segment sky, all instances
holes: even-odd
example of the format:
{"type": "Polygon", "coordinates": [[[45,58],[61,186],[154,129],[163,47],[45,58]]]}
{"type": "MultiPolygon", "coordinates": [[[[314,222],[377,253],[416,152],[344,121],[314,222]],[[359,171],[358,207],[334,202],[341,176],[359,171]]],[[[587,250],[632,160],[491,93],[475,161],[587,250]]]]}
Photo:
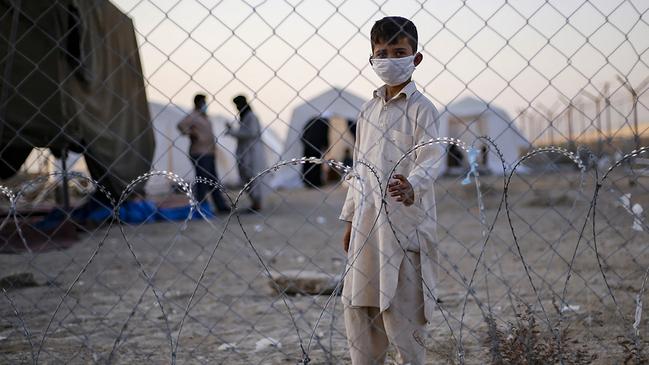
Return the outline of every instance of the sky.
{"type": "MultiPolygon", "coordinates": [[[[524,124],[539,123],[546,107],[558,113],[566,108],[563,99],[570,99],[584,110],[578,114],[586,121],[596,118],[594,104],[582,91],[599,96],[607,82],[616,107],[617,123],[622,123],[630,112],[630,94],[616,78],[619,74],[635,87],[649,75],[649,0],[511,0],[439,0],[429,1],[391,0],[385,1],[341,0],[112,0],[134,20],[150,101],[190,107],[194,92],[204,92],[209,95],[211,112],[233,119],[235,110],[230,99],[241,93],[249,97],[262,122],[281,135],[285,133],[293,108],[333,87],[341,88],[368,100],[381,83],[367,61],[370,54],[369,33],[373,22],[387,15],[399,15],[413,20],[419,31],[419,50],[425,57],[413,76],[419,88],[440,108],[465,96],[474,96],[504,108],[528,134],[539,133],[544,127],[524,124]]],[[[642,119],[648,115],[648,93],[642,93],[639,110],[642,119]]]]}

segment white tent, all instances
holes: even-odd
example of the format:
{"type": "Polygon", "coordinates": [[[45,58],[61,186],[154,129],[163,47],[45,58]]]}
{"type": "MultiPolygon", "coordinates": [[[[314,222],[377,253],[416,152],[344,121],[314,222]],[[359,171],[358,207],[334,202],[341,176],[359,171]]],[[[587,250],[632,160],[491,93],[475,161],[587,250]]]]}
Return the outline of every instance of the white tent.
{"type": "MultiPolygon", "coordinates": [[[[156,144],[152,170],[164,170],[173,172],[185,179],[190,180],[194,178],[195,172],[188,156],[189,144],[189,138],[181,135],[176,126],[179,121],[187,115],[188,111],[172,104],[165,105],[156,103],[149,103],[156,144]]],[[[240,180],[236,165],[235,151],[236,147],[236,139],[225,135],[225,123],[230,120],[222,116],[210,115],[215,135],[217,139],[217,173],[222,184],[239,184],[240,180]]],[[[262,134],[262,140],[266,146],[268,163],[272,163],[280,152],[281,144],[276,136],[267,128],[262,134]]],[[[146,191],[150,195],[170,192],[171,182],[163,177],[152,177],[147,184],[146,191]]]]}
{"type": "MultiPolygon", "coordinates": [[[[512,120],[504,110],[482,100],[470,97],[466,97],[458,101],[448,105],[440,116],[440,136],[456,138],[482,151],[478,159],[480,168],[494,174],[503,174],[502,165],[495,151],[491,149],[487,142],[475,140],[480,136],[488,136],[496,143],[503,155],[508,169],[520,156],[522,151],[528,149],[531,145],[514,124],[512,120]],[[482,152],[489,151],[486,155],[482,152]],[[483,146],[487,148],[482,150],[483,146]]],[[[460,163],[461,169],[465,170],[468,165],[468,160],[463,151],[460,163]]],[[[452,163],[452,157],[447,156],[441,172],[447,171],[452,163]]]]}
{"type": "MultiPolygon", "coordinates": [[[[365,101],[361,98],[347,91],[333,88],[297,106],[292,113],[288,130],[287,136],[284,142],[284,149],[280,156],[280,160],[288,160],[304,156],[302,143],[300,138],[303,130],[307,122],[314,117],[323,116],[330,118],[340,118],[354,120],[356,119],[361,107],[365,101]]],[[[303,186],[303,182],[301,178],[301,167],[294,167],[285,167],[278,171],[270,183],[273,188],[298,188],[303,186]]],[[[332,140],[331,144],[337,142],[332,140]]]]}

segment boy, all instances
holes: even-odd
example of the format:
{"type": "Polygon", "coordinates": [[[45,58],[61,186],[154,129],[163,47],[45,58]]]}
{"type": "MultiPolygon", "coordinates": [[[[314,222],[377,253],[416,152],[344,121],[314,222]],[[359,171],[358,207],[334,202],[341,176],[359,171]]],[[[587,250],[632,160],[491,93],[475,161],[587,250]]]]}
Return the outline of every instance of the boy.
{"type": "Polygon", "coordinates": [[[372,67],[385,84],[374,92],[374,98],[363,106],[358,119],[354,161],[365,160],[375,166],[382,181],[377,182],[375,177],[364,165],[353,163],[363,180],[353,179],[339,219],[347,222],[343,245],[348,257],[348,273],[345,278],[342,296],[346,330],[353,365],[383,364],[388,344],[394,345],[402,364],[425,364],[425,351],[422,340],[425,323],[431,321],[436,304],[434,295],[436,256],[436,218],[433,185],[440,156],[439,147],[432,145],[418,149],[400,162],[393,176],[388,176],[402,155],[416,145],[436,137],[438,128],[437,111],[431,102],[417,90],[411,76],[416,66],[421,63],[423,56],[417,52],[417,29],[411,21],[400,17],[386,17],[376,22],[371,31],[372,67]],[[386,202],[390,221],[397,234],[391,229],[381,203],[382,195],[379,184],[384,185],[389,181],[386,202]],[[372,226],[378,215],[378,222],[372,226]]]}

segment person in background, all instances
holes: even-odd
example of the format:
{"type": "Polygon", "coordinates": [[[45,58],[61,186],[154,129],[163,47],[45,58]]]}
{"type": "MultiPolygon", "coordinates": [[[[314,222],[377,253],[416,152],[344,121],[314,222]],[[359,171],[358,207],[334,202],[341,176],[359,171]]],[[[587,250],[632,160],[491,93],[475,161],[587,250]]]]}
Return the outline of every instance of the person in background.
{"type": "MultiPolygon", "coordinates": [[[[239,95],[234,98],[233,101],[239,113],[239,127],[235,128],[228,123],[226,134],[227,134],[237,139],[236,155],[239,173],[243,184],[247,183],[260,172],[266,168],[266,161],[263,144],[261,138],[261,127],[258,119],[251,109],[245,96],[239,95]]],[[[262,179],[257,179],[249,188],[248,193],[252,203],[250,208],[246,212],[257,212],[262,209],[264,192],[264,184],[262,179]]]]}
{"type": "MultiPolygon", "coordinates": [[[[194,166],[196,173],[196,178],[201,177],[219,182],[215,164],[216,140],[211,122],[209,120],[206,113],[207,109],[206,96],[203,94],[197,94],[194,98],[194,110],[176,125],[179,131],[190,138],[190,143],[189,156],[194,166]]],[[[210,189],[213,202],[218,212],[229,212],[230,208],[223,196],[221,191],[206,184],[195,184],[194,196],[199,204],[204,202],[210,189]]]]}

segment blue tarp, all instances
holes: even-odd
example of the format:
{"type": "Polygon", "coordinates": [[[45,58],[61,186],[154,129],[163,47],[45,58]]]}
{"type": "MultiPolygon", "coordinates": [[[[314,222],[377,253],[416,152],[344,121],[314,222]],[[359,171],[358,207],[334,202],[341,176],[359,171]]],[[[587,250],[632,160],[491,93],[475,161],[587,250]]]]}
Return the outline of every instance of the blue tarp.
{"type": "MultiPolygon", "coordinates": [[[[129,224],[137,224],[157,222],[176,221],[182,221],[186,219],[190,213],[190,205],[174,207],[164,208],[156,206],[155,203],[149,200],[126,201],[119,209],[119,218],[121,222],[129,224]]],[[[74,210],[68,215],[63,210],[55,209],[48,214],[43,220],[35,224],[36,228],[46,231],[58,227],[65,219],[70,219],[80,224],[101,224],[110,221],[112,213],[112,208],[104,205],[91,202],[83,206],[74,210]]],[[[206,218],[213,218],[215,214],[208,202],[203,202],[199,207],[206,218]]],[[[195,210],[192,213],[191,219],[198,219],[202,218],[201,214],[195,210]]]]}

